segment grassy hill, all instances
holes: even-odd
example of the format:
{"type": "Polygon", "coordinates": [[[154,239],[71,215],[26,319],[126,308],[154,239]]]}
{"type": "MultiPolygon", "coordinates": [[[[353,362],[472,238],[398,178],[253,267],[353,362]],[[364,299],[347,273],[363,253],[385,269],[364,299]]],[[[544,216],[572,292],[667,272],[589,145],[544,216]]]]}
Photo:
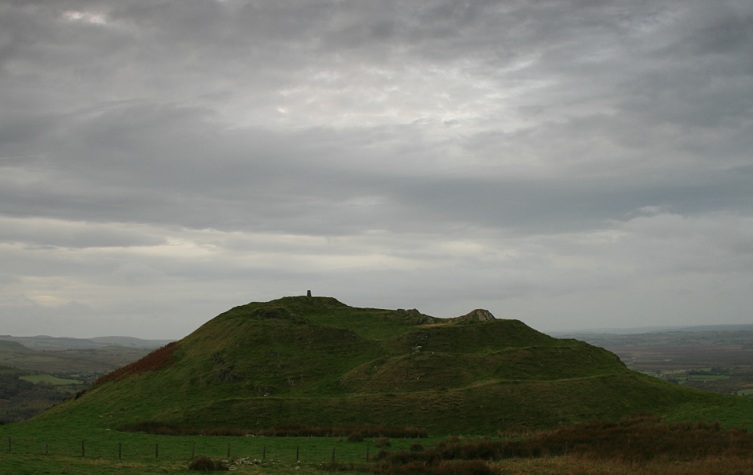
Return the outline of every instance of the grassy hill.
{"type": "Polygon", "coordinates": [[[413,310],[389,310],[351,307],[329,297],[286,297],[275,301],[238,306],[216,317],[185,338],[164,347],[102,379],[80,397],[60,405],[36,419],[40,425],[67,419],[97,427],[112,428],[140,422],[205,429],[261,430],[290,425],[313,427],[380,425],[391,427],[421,427],[434,434],[483,433],[555,426],[566,423],[599,419],[611,420],[649,412],[673,419],[708,419],[753,428],[753,404],[745,399],[705,393],[674,385],[631,371],[613,353],[577,340],[552,338],[516,320],[493,319],[485,310],[454,319],[438,319],[413,310]]]}

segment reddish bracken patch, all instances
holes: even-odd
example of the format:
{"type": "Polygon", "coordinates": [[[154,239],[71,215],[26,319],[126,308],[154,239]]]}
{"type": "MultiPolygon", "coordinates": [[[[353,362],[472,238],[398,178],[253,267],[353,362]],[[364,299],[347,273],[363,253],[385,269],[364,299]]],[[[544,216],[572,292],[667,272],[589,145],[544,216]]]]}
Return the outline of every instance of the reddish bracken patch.
{"type": "Polygon", "coordinates": [[[97,386],[106,382],[119,380],[131,375],[135,375],[150,371],[156,371],[171,366],[174,362],[174,352],[177,347],[177,342],[172,342],[150,353],[136,362],[129,364],[99,378],[95,381],[94,386],[97,386]]]}

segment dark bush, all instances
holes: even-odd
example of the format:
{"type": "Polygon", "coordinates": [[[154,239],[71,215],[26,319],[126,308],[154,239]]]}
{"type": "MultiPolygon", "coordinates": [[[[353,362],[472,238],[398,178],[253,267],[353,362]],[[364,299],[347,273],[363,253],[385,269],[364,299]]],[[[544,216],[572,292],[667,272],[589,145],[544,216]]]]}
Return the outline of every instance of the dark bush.
{"type": "Polygon", "coordinates": [[[155,421],[142,421],[140,422],[122,424],[117,427],[117,430],[128,432],[141,432],[158,435],[188,435],[198,433],[193,427],[155,421]]]}
{"type": "Polygon", "coordinates": [[[439,460],[433,457],[429,457],[423,460],[419,460],[415,459],[411,460],[404,459],[401,463],[397,463],[401,457],[391,459],[391,463],[383,462],[377,466],[374,473],[385,475],[431,474],[434,475],[493,475],[497,473],[484,462],[479,460],[439,460]]]}
{"type": "Polygon", "coordinates": [[[412,452],[420,452],[424,451],[424,446],[418,443],[412,443],[409,449],[412,452]]]}
{"type": "Polygon", "coordinates": [[[326,463],[319,464],[319,469],[323,471],[334,472],[354,472],[373,473],[373,468],[369,465],[349,463],[333,462],[326,463]]]}
{"type": "Polygon", "coordinates": [[[422,462],[417,461],[413,461],[402,465],[391,473],[400,474],[420,474],[437,473],[432,470],[433,468],[422,462]]]}
{"type": "Polygon", "coordinates": [[[376,447],[382,448],[391,446],[390,440],[387,438],[383,437],[379,437],[373,440],[376,447]]]}
{"type": "Polygon", "coordinates": [[[455,460],[451,461],[443,461],[439,463],[435,470],[430,472],[439,475],[494,475],[497,473],[485,463],[479,460],[455,460]]]}
{"type": "Polygon", "coordinates": [[[456,439],[449,439],[446,441],[440,442],[437,446],[437,450],[443,459],[449,460],[454,459],[464,460],[475,459],[481,459],[485,460],[502,458],[506,443],[502,441],[494,441],[486,439],[478,441],[460,441],[456,439]]]}
{"type": "Polygon", "coordinates": [[[351,442],[360,442],[364,440],[364,435],[360,432],[354,432],[349,435],[347,440],[351,442]]]}
{"type": "Polygon", "coordinates": [[[205,472],[216,471],[228,471],[229,467],[224,461],[218,460],[214,460],[208,457],[204,456],[200,456],[193,460],[188,466],[189,470],[201,471],[205,472]]]}

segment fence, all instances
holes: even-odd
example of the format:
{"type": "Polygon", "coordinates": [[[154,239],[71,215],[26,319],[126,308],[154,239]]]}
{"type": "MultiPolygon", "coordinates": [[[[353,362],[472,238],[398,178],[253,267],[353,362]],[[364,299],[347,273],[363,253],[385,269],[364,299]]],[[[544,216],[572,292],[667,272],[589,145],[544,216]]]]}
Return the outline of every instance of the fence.
{"type": "Polygon", "coordinates": [[[291,437],[242,437],[158,436],[139,434],[128,434],[118,441],[117,433],[110,433],[105,437],[77,438],[73,436],[65,438],[23,437],[6,436],[4,451],[8,456],[17,455],[48,457],[75,457],[130,461],[160,460],[187,461],[199,456],[227,459],[244,459],[293,463],[324,463],[329,462],[360,463],[369,461],[379,449],[372,440],[352,442],[339,438],[291,437]]]}

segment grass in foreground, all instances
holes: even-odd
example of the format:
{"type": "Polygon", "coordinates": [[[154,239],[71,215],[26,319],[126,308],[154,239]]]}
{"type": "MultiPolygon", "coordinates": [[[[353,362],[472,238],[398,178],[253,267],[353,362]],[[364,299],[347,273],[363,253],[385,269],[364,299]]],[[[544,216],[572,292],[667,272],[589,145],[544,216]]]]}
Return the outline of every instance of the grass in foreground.
{"type": "MultiPolygon", "coordinates": [[[[353,441],[346,437],[270,437],[202,436],[197,435],[175,436],[124,432],[93,428],[71,430],[58,426],[42,427],[38,425],[14,424],[0,426],[0,474],[28,475],[47,474],[181,474],[198,473],[188,469],[190,462],[200,457],[227,462],[233,473],[252,474],[322,474],[321,466],[332,463],[363,464],[376,455],[384,443],[381,438],[369,438],[353,441]]],[[[390,444],[394,449],[406,448],[414,439],[390,439],[390,444]]]]}
{"type": "Polygon", "coordinates": [[[496,437],[454,437],[442,439],[400,439],[368,438],[356,441],[343,437],[238,437],[166,436],[110,431],[99,433],[48,433],[47,437],[22,431],[23,426],[0,426],[0,473],[27,474],[67,473],[74,474],[190,474],[189,463],[201,456],[226,463],[234,473],[271,475],[297,473],[306,475],[327,473],[422,474],[450,475],[455,474],[686,474],[691,475],[748,473],[753,465],[753,434],[743,429],[723,429],[719,423],[669,423],[654,417],[647,416],[615,422],[595,422],[566,426],[555,430],[526,434],[500,434],[496,437]],[[81,439],[87,434],[91,441],[81,439]]]}

